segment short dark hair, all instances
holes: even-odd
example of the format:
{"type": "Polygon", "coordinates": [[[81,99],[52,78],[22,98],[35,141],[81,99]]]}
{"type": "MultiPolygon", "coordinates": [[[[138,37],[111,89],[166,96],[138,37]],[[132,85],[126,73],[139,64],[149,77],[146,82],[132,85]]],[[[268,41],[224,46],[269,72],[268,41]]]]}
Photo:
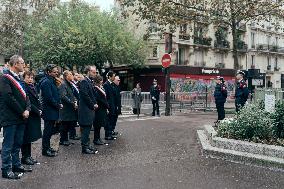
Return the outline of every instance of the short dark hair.
{"type": "Polygon", "coordinates": [[[10,57],[9,61],[9,65],[12,66],[14,66],[17,62],[18,64],[19,59],[22,58],[20,55],[14,55],[10,57]]]}
{"type": "Polygon", "coordinates": [[[23,79],[24,78],[27,76],[33,76],[34,78],[35,74],[31,71],[25,71],[23,75],[23,79]]]}
{"type": "Polygon", "coordinates": [[[112,71],[109,71],[106,76],[108,77],[106,78],[112,77],[116,74],[112,71]]]}
{"type": "Polygon", "coordinates": [[[93,67],[97,68],[96,67],[95,65],[89,65],[85,67],[84,72],[85,74],[89,74],[88,73],[91,69],[93,67]]]}
{"type": "Polygon", "coordinates": [[[102,80],[103,82],[103,78],[100,76],[98,75],[94,77],[93,80],[93,81],[95,85],[99,85],[102,80]]]}
{"type": "Polygon", "coordinates": [[[45,72],[48,73],[52,71],[53,69],[57,67],[57,65],[53,64],[48,64],[46,67],[45,72]]]}

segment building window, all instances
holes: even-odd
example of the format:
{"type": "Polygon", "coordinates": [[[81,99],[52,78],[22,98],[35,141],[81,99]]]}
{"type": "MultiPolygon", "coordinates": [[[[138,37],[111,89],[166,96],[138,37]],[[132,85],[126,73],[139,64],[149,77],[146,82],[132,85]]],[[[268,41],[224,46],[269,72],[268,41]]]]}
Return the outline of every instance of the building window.
{"type": "Polygon", "coordinates": [[[186,65],[185,58],[185,49],[183,48],[179,48],[179,51],[178,56],[179,54],[178,59],[178,64],[181,65],[186,65]]]}
{"type": "Polygon", "coordinates": [[[269,34],[267,37],[267,42],[268,48],[270,46],[271,40],[271,36],[269,34]]]}
{"type": "Polygon", "coordinates": [[[251,33],[251,48],[254,49],[255,49],[255,33],[251,33]]]}
{"type": "Polygon", "coordinates": [[[267,70],[271,70],[271,64],[270,57],[267,57],[267,70]]]}
{"type": "Polygon", "coordinates": [[[187,33],[187,24],[181,24],[180,27],[180,33],[185,34],[187,33]]]}
{"type": "Polygon", "coordinates": [[[278,62],[278,57],[275,58],[275,63],[274,67],[275,71],[279,71],[278,62]]]}
{"type": "Polygon", "coordinates": [[[255,55],[251,55],[251,65],[252,67],[255,66],[255,55]]]}
{"type": "Polygon", "coordinates": [[[158,27],[157,23],[151,22],[150,21],[149,27],[149,31],[152,33],[156,33],[158,31],[158,27]]]}
{"type": "Polygon", "coordinates": [[[156,46],[154,47],[153,48],[152,57],[154,58],[158,58],[158,47],[156,46]]]}

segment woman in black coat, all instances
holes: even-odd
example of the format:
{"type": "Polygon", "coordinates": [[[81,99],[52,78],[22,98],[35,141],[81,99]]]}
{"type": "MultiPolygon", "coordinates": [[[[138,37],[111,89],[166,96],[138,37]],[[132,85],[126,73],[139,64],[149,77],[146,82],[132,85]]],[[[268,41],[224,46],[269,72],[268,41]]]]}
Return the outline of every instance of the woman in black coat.
{"type": "Polygon", "coordinates": [[[101,140],[100,136],[100,133],[101,127],[105,127],[105,126],[107,123],[107,115],[109,111],[109,106],[107,101],[106,94],[103,87],[103,80],[101,76],[95,76],[93,80],[94,83],[95,95],[97,101],[98,107],[96,110],[96,114],[95,119],[93,124],[94,126],[94,141],[93,141],[95,145],[102,145],[105,143],[101,140]]]}
{"type": "Polygon", "coordinates": [[[27,121],[25,130],[24,135],[22,149],[21,147],[22,153],[22,163],[25,164],[29,165],[33,165],[38,162],[32,158],[31,153],[31,143],[36,141],[42,137],[41,124],[41,107],[38,95],[34,86],[34,75],[32,72],[28,71],[26,72],[25,72],[23,76],[25,84],[25,88],[27,95],[29,98],[31,105],[31,109],[28,120],[27,121]]]}

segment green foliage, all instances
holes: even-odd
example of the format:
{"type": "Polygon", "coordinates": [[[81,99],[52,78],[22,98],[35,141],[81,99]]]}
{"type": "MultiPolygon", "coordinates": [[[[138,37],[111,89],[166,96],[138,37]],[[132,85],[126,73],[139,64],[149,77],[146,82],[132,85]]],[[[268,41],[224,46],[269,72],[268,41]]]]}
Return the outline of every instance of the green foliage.
{"type": "Polygon", "coordinates": [[[79,1],[72,1],[71,3],[63,6],[59,6],[56,10],[50,11],[44,20],[30,18],[27,31],[25,37],[25,58],[33,63],[33,66],[41,66],[49,63],[53,63],[71,69],[75,66],[79,69],[85,65],[94,64],[101,69],[106,62],[111,66],[116,65],[128,65],[139,66],[143,65],[146,59],[146,45],[142,39],[138,39],[125,28],[126,23],[118,21],[116,13],[100,12],[95,8],[79,1]]]}
{"type": "Polygon", "coordinates": [[[222,121],[219,127],[218,131],[218,135],[222,137],[237,139],[243,140],[247,140],[257,142],[265,142],[273,140],[273,130],[275,126],[275,120],[271,117],[269,113],[262,109],[259,104],[251,104],[244,107],[237,116],[237,118],[233,118],[226,120],[222,121]]]}
{"type": "Polygon", "coordinates": [[[20,0],[22,1],[16,0],[0,0],[0,15],[0,55],[9,56],[13,54],[23,54],[23,48],[24,38],[26,27],[26,22],[28,18],[27,12],[25,8],[29,7],[33,7],[33,13],[32,18],[39,19],[45,16],[48,11],[54,8],[57,4],[59,0],[20,0]]]}
{"type": "Polygon", "coordinates": [[[275,111],[272,115],[271,113],[271,117],[274,121],[275,119],[275,124],[273,128],[273,133],[275,138],[284,138],[284,103],[282,102],[278,102],[276,105],[275,111]]]}

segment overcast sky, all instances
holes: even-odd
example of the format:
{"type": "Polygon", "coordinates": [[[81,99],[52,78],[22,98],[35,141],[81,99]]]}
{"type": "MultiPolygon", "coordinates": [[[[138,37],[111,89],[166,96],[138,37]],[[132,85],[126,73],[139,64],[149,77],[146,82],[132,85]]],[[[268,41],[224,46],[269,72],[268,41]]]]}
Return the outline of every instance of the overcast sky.
{"type": "MultiPolygon", "coordinates": [[[[115,0],[83,0],[89,3],[98,5],[100,6],[102,10],[109,10],[113,7],[114,1],[115,0]]],[[[63,2],[70,1],[68,0],[60,0],[63,2]]]]}
{"type": "MultiPolygon", "coordinates": [[[[102,10],[110,10],[112,7],[114,3],[114,0],[83,0],[89,3],[95,4],[100,6],[102,10]]],[[[65,0],[63,1],[67,1],[69,0],[65,0]]]]}

